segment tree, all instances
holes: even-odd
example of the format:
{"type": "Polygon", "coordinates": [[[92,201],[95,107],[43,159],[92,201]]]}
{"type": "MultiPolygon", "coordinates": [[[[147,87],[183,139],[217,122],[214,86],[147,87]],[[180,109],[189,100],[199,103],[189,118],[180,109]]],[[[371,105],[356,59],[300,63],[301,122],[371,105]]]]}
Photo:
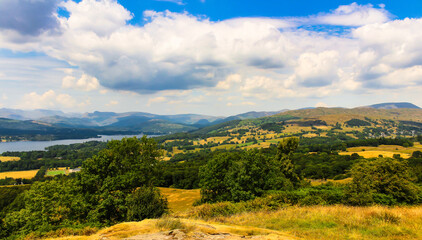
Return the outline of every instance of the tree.
{"type": "Polygon", "coordinates": [[[223,153],[219,154],[213,158],[205,165],[201,167],[199,172],[201,192],[201,202],[214,202],[223,201],[231,199],[231,196],[227,181],[227,175],[228,171],[232,168],[233,162],[240,156],[236,153],[223,153]]]}
{"type": "Polygon", "coordinates": [[[350,172],[353,179],[351,183],[348,185],[347,194],[349,203],[356,205],[366,205],[376,203],[378,199],[385,198],[383,199],[391,198],[392,201],[408,203],[416,203],[418,200],[418,193],[420,189],[413,181],[407,162],[396,159],[386,158],[378,158],[374,160],[365,159],[354,165],[350,172]]]}
{"type": "Polygon", "coordinates": [[[294,171],[294,166],[291,161],[291,155],[298,146],[298,138],[287,138],[280,142],[278,150],[276,157],[268,157],[259,150],[254,149],[237,153],[228,153],[220,154],[216,156],[200,169],[200,174],[201,198],[202,202],[235,201],[242,201],[252,199],[256,197],[261,196],[268,190],[289,190],[301,185],[301,179],[294,171]]]}
{"type": "Polygon", "coordinates": [[[275,158],[275,163],[277,168],[278,167],[281,175],[282,175],[290,181],[293,185],[294,186],[299,186],[301,182],[301,180],[299,176],[295,173],[295,168],[291,161],[291,157],[294,151],[298,148],[299,144],[299,138],[293,137],[289,137],[291,138],[285,138],[279,142],[278,146],[277,147],[277,154],[275,158]]]}
{"type": "Polygon", "coordinates": [[[167,201],[161,194],[157,188],[150,186],[144,186],[137,189],[131,194],[126,198],[126,204],[128,209],[126,221],[135,221],[147,218],[157,218],[168,212],[167,201]]]}
{"type": "Polygon", "coordinates": [[[64,225],[69,226],[76,225],[80,223],[86,223],[86,218],[88,210],[81,193],[81,189],[74,179],[54,179],[43,182],[35,182],[30,189],[23,193],[24,207],[18,211],[10,212],[5,216],[3,226],[4,231],[9,235],[15,232],[27,233],[33,231],[50,231],[64,225]]]}
{"type": "Polygon", "coordinates": [[[45,175],[47,171],[47,168],[44,166],[42,166],[37,172],[33,179],[35,181],[42,181],[40,180],[44,179],[45,175]]]}
{"type": "Polygon", "coordinates": [[[275,180],[270,179],[275,176],[273,169],[272,163],[269,158],[254,148],[253,150],[246,151],[239,155],[239,158],[235,161],[226,176],[227,185],[230,192],[230,201],[245,201],[262,195],[267,190],[275,189],[273,185],[275,180]]]}
{"type": "MultiPolygon", "coordinates": [[[[152,139],[145,136],[139,140],[135,137],[131,138],[124,138],[120,141],[114,140],[109,142],[106,149],[102,150],[95,156],[85,161],[82,169],[79,175],[79,180],[81,185],[85,191],[85,197],[87,202],[92,205],[93,210],[89,213],[88,217],[90,221],[103,223],[107,225],[123,221],[127,218],[128,207],[127,206],[127,200],[136,199],[136,196],[126,198],[132,194],[139,194],[138,187],[148,187],[152,188],[155,178],[158,161],[161,156],[161,152],[157,147],[156,142],[152,139]]],[[[131,220],[143,220],[141,219],[133,219],[137,216],[145,217],[145,214],[132,214],[131,220]]],[[[153,191],[149,191],[143,195],[150,193],[154,199],[157,194],[153,191]]],[[[161,202],[164,206],[166,209],[166,202],[161,202]]],[[[140,188],[144,190],[149,188],[140,188]]]]}

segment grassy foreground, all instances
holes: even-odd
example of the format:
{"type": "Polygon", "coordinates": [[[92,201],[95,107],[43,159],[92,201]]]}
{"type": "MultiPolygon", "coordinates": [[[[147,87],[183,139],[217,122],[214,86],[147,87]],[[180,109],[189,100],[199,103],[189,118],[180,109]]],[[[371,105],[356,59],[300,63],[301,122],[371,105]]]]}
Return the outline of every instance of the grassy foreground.
{"type": "Polygon", "coordinates": [[[129,237],[161,232],[176,229],[180,229],[185,232],[189,239],[196,239],[188,237],[198,233],[209,234],[209,236],[215,236],[219,234],[226,237],[221,239],[241,239],[245,236],[256,236],[252,239],[307,239],[311,240],[322,239],[393,239],[397,240],[422,239],[422,207],[396,207],[392,208],[380,207],[315,206],[311,207],[288,207],[284,209],[272,212],[265,211],[252,213],[245,213],[228,217],[218,217],[206,220],[190,218],[176,218],[166,217],[159,219],[125,223],[119,224],[99,231],[90,236],[76,236],[57,238],[50,238],[50,240],[62,240],[66,239],[73,240],[109,239],[124,239],[129,237]]]}
{"type": "Polygon", "coordinates": [[[309,206],[305,207],[291,206],[274,211],[263,211],[243,213],[224,217],[220,216],[206,219],[195,218],[196,212],[207,206],[189,207],[199,196],[199,190],[184,190],[165,188],[159,188],[168,198],[171,214],[160,219],[123,223],[99,231],[91,232],[91,236],[74,236],[48,239],[60,240],[69,239],[75,240],[108,239],[122,239],[142,235],[146,239],[154,234],[165,231],[176,229],[181,229],[186,235],[187,239],[191,239],[199,233],[207,235],[203,239],[213,239],[219,234],[222,239],[241,239],[245,236],[254,236],[254,239],[312,239],[392,239],[397,240],[422,239],[422,206],[402,207],[383,207],[379,206],[367,207],[352,207],[340,205],[332,206],[309,206]]]}
{"type": "Polygon", "coordinates": [[[375,206],[371,207],[326,206],[298,207],[293,206],[273,212],[265,212],[245,213],[228,217],[220,217],[208,220],[228,224],[232,224],[272,230],[281,231],[293,236],[304,239],[404,239],[422,239],[422,207],[396,207],[392,208],[375,206]]]}

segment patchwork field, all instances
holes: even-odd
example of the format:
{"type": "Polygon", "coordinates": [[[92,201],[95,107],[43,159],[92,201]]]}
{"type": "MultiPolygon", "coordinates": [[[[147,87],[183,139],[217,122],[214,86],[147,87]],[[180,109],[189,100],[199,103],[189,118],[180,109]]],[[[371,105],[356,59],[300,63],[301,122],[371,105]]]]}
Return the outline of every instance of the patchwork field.
{"type": "Polygon", "coordinates": [[[66,170],[48,170],[46,174],[46,176],[54,176],[62,174],[66,174],[66,170]]]}
{"type": "Polygon", "coordinates": [[[396,145],[381,145],[377,147],[370,147],[366,146],[358,147],[347,148],[347,152],[341,152],[338,154],[345,155],[352,155],[350,154],[356,153],[366,158],[370,158],[377,157],[381,155],[384,157],[393,157],[394,154],[399,154],[403,158],[409,158],[414,151],[422,151],[422,145],[419,143],[415,143],[413,147],[404,147],[396,145]]]}
{"type": "Polygon", "coordinates": [[[381,154],[383,157],[387,157],[392,158],[394,154],[400,154],[401,157],[406,159],[410,157],[412,155],[405,153],[396,152],[384,151],[357,151],[355,152],[341,152],[338,154],[343,155],[350,155],[354,153],[356,153],[360,156],[364,157],[365,158],[375,158],[380,156],[381,154]]]}
{"type": "Polygon", "coordinates": [[[39,170],[29,170],[27,171],[23,171],[5,172],[0,172],[0,179],[3,179],[7,177],[12,178],[17,178],[30,179],[34,177],[38,171],[39,170]]]}
{"type": "Polygon", "coordinates": [[[16,157],[4,156],[0,156],[0,161],[2,162],[15,161],[19,161],[20,159],[20,157],[16,157]]]}

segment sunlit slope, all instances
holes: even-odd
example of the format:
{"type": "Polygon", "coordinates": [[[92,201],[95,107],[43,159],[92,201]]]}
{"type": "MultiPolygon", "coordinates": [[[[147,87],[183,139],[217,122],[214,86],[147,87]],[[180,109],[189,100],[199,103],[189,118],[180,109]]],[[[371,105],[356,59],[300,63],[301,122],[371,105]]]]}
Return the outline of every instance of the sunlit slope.
{"type": "Polygon", "coordinates": [[[373,119],[400,120],[405,121],[409,121],[422,122],[422,109],[381,109],[367,108],[364,107],[360,108],[355,108],[351,109],[341,108],[323,108],[307,109],[287,111],[273,116],[283,116],[288,115],[301,118],[301,119],[308,118],[320,119],[325,121],[329,124],[334,124],[337,122],[341,123],[353,119],[364,119],[365,117],[373,119]]]}

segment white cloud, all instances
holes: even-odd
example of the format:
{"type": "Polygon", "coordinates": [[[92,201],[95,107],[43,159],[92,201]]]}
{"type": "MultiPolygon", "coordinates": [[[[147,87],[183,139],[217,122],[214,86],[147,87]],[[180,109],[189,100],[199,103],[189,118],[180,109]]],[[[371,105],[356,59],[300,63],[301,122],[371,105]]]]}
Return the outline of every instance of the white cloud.
{"type": "Polygon", "coordinates": [[[151,104],[157,103],[161,103],[167,101],[167,98],[165,97],[160,97],[162,96],[148,99],[147,106],[151,106],[151,104]]]}
{"type": "Polygon", "coordinates": [[[188,100],[187,102],[190,103],[200,103],[204,101],[204,97],[202,96],[197,96],[199,97],[194,97],[188,100]]]}
{"type": "Polygon", "coordinates": [[[86,74],[82,74],[82,76],[78,79],[77,79],[73,76],[67,76],[62,79],[62,87],[65,88],[72,88],[84,91],[90,91],[95,90],[99,88],[99,83],[97,79],[86,74]]]}
{"type": "Polygon", "coordinates": [[[114,106],[119,104],[119,102],[115,100],[110,100],[109,103],[106,104],[107,107],[114,106]]]}
{"type": "Polygon", "coordinates": [[[380,8],[374,8],[372,4],[362,5],[358,5],[357,3],[353,3],[349,5],[342,5],[330,13],[328,14],[321,14],[313,19],[316,23],[323,24],[335,25],[350,26],[361,26],[369,24],[380,23],[387,22],[390,18],[390,14],[385,10],[383,5],[380,5],[380,8]]]}
{"type": "Polygon", "coordinates": [[[295,69],[295,81],[303,85],[312,87],[317,86],[323,86],[331,84],[334,81],[338,80],[338,66],[339,56],[338,52],[334,51],[325,51],[320,53],[305,53],[299,56],[297,65],[295,69]]]}
{"type": "Polygon", "coordinates": [[[319,108],[317,107],[322,107],[326,108],[329,107],[326,103],[322,102],[319,102],[315,104],[315,107],[319,108]]]}
{"type": "Polygon", "coordinates": [[[255,106],[256,104],[257,103],[251,102],[242,102],[242,105],[255,106]]]}
{"type": "Polygon", "coordinates": [[[67,108],[71,108],[75,106],[76,102],[74,98],[67,94],[56,94],[56,92],[52,90],[48,90],[42,94],[40,94],[33,92],[24,95],[21,101],[21,103],[18,107],[25,109],[30,109],[53,108],[60,108],[62,107],[67,108]]]}
{"type": "MultiPolygon", "coordinates": [[[[214,22],[206,18],[182,13],[144,11],[144,17],[147,22],[144,26],[127,24],[133,15],[115,0],[83,0],[78,3],[69,0],[61,4],[70,14],[69,18],[59,18],[59,32],[50,35],[48,31],[35,36],[25,38],[19,31],[0,29],[0,47],[20,51],[40,51],[77,67],[86,74],[77,79],[69,69],[62,81],[62,87],[87,91],[99,89],[99,85],[122,92],[152,93],[161,91],[160,97],[150,98],[146,104],[170,102],[194,102],[192,89],[199,88],[204,90],[203,96],[224,96],[229,90],[233,95],[265,100],[277,98],[339,95],[348,92],[361,93],[374,88],[398,88],[422,85],[419,76],[422,63],[422,19],[390,20],[391,16],[382,6],[352,4],[341,6],[330,12],[302,18],[238,18],[214,22]],[[310,28],[297,28],[298,25],[319,25],[349,26],[345,32],[333,34],[328,31],[315,31],[310,28]],[[398,76],[407,76],[404,80],[398,76]]],[[[102,94],[116,91],[107,92],[103,89],[102,94]]]]}
{"type": "Polygon", "coordinates": [[[241,75],[239,74],[232,74],[228,76],[227,76],[225,80],[223,81],[219,81],[216,86],[217,89],[229,90],[234,84],[242,82],[241,81],[241,75]]]}
{"type": "Polygon", "coordinates": [[[103,0],[99,1],[95,0],[84,0],[79,3],[76,3],[72,1],[63,2],[61,6],[70,12],[71,16],[66,20],[61,18],[62,24],[62,28],[84,34],[94,33],[98,36],[108,36],[126,25],[126,22],[132,18],[132,14],[115,0],[103,0]]]}

